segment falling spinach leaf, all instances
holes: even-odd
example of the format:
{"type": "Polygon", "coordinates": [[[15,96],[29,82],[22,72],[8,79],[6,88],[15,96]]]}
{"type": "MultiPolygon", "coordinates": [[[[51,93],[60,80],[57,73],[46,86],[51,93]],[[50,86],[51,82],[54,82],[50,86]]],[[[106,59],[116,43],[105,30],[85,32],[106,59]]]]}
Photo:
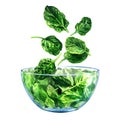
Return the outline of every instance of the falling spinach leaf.
{"type": "Polygon", "coordinates": [[[68,52],[67,51],[64,55],[64,59],[66,59],[71,63],[81,63],[82,62],[88,57],[89,53],[89,49],[87,49],[86,52],[85,52],[81,54],[72,54],[68,52]]]}
{"type": "Polygon", "coordinates": [[[85,52],[86,51],[86,47],[85,42],[77,38],[73,37],[69,37],[66,39],[65,46],[67,51],[72,54],[81,54],[85,52]]]}
{"type": "Polygon", "coordinates": [[[42,39],[41,44],[43,49],[47,52],[51,54],[56,56],[57,55],[59,54],[62,49],[62,44],[60,40],[56,37],[53,35],[51,35],[45,38],[37,36],[33,36],[32,38],[38,38],[42,39]]]}
{"type": "Polygon", "coordinates": [[[89,50],[86,46],[85,42],[77,38],[73,37],[68,37],[66,40],[65,46],[66,48],[66,52],[64,54],[64,58],[57,64],[61,64],[64,60],[67,60],[72,63],[80,63],[84,61],[88,56],[89,54],[89,50]]]}
{"type": "Polygon", "coordinates": [[[77,33],[81,35],[85,35],[90,31],[92,26],[92,22],[90,18],[88,17],[83,17],[81,21],[75,25],[75,27],[76,31],[71,35],[75,35],[73,34],[77,33]]]}
{"type": "Polygon", "coordinates": [[[46,6],[44,12],[44,18],[48,26],[54,29],[55,31],[60,32],[64,31],[64,30],[68,32],[67,26],[68,28],[69,23],[66,18],[64,14],[65,13],[60,12],[59,9],[53,6],[46,6]]]}

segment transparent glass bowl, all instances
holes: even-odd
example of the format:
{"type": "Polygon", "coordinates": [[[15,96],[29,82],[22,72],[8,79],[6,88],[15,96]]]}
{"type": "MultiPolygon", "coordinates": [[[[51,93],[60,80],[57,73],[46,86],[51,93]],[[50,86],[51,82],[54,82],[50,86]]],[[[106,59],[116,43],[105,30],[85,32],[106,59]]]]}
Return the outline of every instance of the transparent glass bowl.
{"type": "Polygon", "coordinates": [[[64,66],[66,67],[61,67],[57,68],[57,70],[55,74],[38,74],[34,73],[34,68],[26,68],[21,70],[22,81],[25,88],[28,94],[34,103],[41,109],[53,112],[67,112],[76,110],[83,106],[90,98],[94,91],[98,81],[99,74],[99,70],[95,68],[78,66],[64,66]]]}

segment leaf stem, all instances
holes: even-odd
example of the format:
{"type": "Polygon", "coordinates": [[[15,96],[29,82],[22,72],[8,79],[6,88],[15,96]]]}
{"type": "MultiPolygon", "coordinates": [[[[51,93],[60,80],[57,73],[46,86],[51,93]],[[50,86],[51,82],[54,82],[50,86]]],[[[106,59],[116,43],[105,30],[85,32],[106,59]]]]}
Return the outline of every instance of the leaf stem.
{"type": "Polygon", "coordinates": [[[62,53],[60,53],[56,58],[55,60],[54,58],[54,62],[56,62],[60,57],[62,53]]]}
{"type": "Polygon", "coordinates": [[[65,60],[67,59],[63,58],[58,64],[59,65],[65,60]]]}
{"type": "Polygon", "coordinates": [[[76,31],[69,36],[72,36],[78,32],[76,31]]]}
{"type": "Polygon", "coordinates": [[[66,28],[63,29],[68,33],[69,33],[69,30],[66,28]]]}
{"type": "Polygon", "coordinates": [[[36,38],[45,39],[43,37],[37,36],[33,36],[30,38],[36,38]]]}

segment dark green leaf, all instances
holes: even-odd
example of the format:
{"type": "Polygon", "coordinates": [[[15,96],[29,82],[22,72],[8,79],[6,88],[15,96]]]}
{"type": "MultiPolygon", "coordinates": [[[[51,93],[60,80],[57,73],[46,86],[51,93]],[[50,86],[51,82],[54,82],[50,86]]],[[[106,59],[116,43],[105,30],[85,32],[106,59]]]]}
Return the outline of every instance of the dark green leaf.
{"type": "MultiPolygon", "coordinates": [[[[67,51],[64,55],[64,58],[68,60],[69,62],[74,63],[81,63],[82,62],[88,57],[89,53],[90,52],[85,52],[81,54],[72,54],[68,52],[67,51]]],[[[89,51],[89,49],[86,50],[89,51]]]]}
{"type": "Polygon", "coordinates": [[[68,32],[67,28],[69,24],[69,23],[66,19],[64,13],[60,12],[56,7],[52,6],[46,6],[44,12],[44,19],[45,19],[48,26],[52,28],[58,32],[60,32],[64,31],[64,30],[68,32]]]}
{"type": "Polygon", "coordinates": [[[66,80],[67,82],[69,79],[69,84],[72,85],[74,84],[73,76],[71,74],[73,73],[70,73],[71,69],[63,68],[65,69],[58,68],[55,74],[58,75],[62,75],[60,76],[64,75],[63,76],[66,80]]]}
{"type": "Polygon", "coordinates": [[[66,39],[65,46],[67,51],[72,54],[81,54],[85,52],[86,51],[86,47],[85,42],[77,38],[73,37],[69,37],[66,39]]]}
{"type": "Polygon", "coordinates": [[[72,35],[76,33],[79,33],[81,35],[85,35],[90,31],[92,26],[92,22],[90,18],[88,17],[83,17],[81,21],[75,25],[75,28],[76,30],[72,35]]]}
{"type": "Polygon", "coordinates": [[[54,74],[56,70],[56,68],[55,64],[53,60],[49,58],[43,58],[45,59],[41,59],[38,65],[38,67],[37,65],[34,69],[34,73],[36,73],[35,77],[39,79],[44,79],[46,77],[45,74],[54,74]]]}
{"type": "Polygon", "coordinates": [[[71,81],[65,77],[63,76],[54,76],[53,79],[56,85],[61,86],[66,86],[64,87],[69,86],[71,85],[71,81]]]}
{"type": "Polygon", "coordinates": [[[62,49],[62,44],[59,39],[52,35],[47,37],[42,39],[41,44],[44,50],[49,53],[53,55],[58,55],[62,49]]]}

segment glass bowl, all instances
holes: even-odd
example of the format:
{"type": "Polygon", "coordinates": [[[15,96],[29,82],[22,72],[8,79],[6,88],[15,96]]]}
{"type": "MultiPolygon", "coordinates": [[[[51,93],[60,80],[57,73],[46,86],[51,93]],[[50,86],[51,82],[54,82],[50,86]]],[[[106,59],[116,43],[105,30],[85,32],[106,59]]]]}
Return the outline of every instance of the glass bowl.
{"type": "Polygon", "coordinates": [[[21,70],[22,81],[25,88],[25,89],[33,102],[40,108],[47,111],[56,112],[67,112],[76,110],[82,107],[90,98],[94,91],[98,81],[99,73],[99,69],[89,67],[77,66],[64,66],[66,67],[61,67],[57,68],[55,74],[40,74],[34,73],[34,68],[26,68],[21,70]]]}

